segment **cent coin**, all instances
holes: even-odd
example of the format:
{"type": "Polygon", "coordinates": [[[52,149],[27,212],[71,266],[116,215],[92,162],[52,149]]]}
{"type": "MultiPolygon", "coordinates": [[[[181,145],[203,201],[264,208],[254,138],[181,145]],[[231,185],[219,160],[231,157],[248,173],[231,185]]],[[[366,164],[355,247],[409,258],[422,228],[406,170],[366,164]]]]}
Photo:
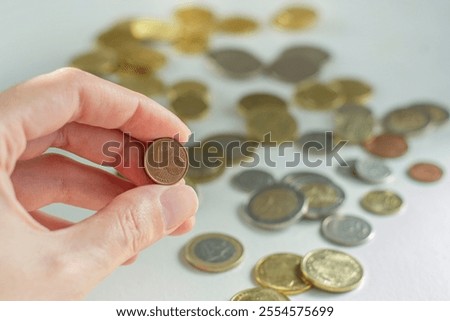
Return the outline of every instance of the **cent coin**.
{"type": "Polygon", "coordinates": [[[385,158],[396,158],[402,156],[406,153],[408,149],[408,145],[404,137],[399,135],[391,134],[381,134],[370,139],[363,143],[364,148],[369,152],[374,155],[385,158]]]}
{"type": "Polygon", "coordinates": [[[379,190],[375,191],[372,191],[366,194],[361,200],[361,206],[366,210],[372,213],[380,215],[387,215],[396,213],[402,208],[403,204],[403,200],[399,195],[394,192],[386,190],[379,190]]]}
{"type": "Polygon", "coordinates": [[[443,175],[443,170],[438,166],[434,164],[422,162],[423,163],[417,163],[411,166],[408,171],[408,175],[413,179],[420,182],[429,183],[434,182],[440,180],[443,175]]]}

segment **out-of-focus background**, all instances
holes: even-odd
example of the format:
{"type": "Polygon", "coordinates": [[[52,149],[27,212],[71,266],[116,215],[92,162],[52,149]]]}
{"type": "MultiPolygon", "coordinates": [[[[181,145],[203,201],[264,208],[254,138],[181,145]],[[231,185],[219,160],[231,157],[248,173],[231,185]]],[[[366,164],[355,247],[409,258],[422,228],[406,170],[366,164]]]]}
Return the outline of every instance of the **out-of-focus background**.
{"type": "MultiPolygon", "coordinates": [[[[255,286],[251,271],[259,258],[275,252],[291,252],[303,254],[313,249],[328,247],[342,250],[355,256],[365,267],[365,279],[360,289],[339,295],[313,290],[291,298],[295,300],[450,300],[450,232],[450,213],[448,202],[450,159],[450,125],[409,139],[410,150],[404,157],[386,162],[394,170],[395,181],[380,186],[394,190],[402,196],[406,204],[401,213],[383,218],[366,212],[359,206],[359,200],[367,191],[378,188],[341,177],[334,168],[321,167],[315,170],[330,177],[346,191],[347,197],[339,213],[359,215],[371,223],[375,230],[375,238],[367,244],[352,248],[344,248],[329,243],[319,234],[319,222],[301,222],[285,230],[266,231],[255,228],[242,221],[237,212],[239,206],[247,202],[249,196],[232,188],[229,179],[241,170],[237,167],[230,169],[215,182],[199,186],[201,203],[194,230],[186,236],[168,237],[142,253],[134,265],[119,268],[87,297],[91,300],[227,300],[238,291],[255,286]],[[193,237],[204,232],[223,232],[234,236],[244,244],[245,256],[243,263],[228,272],[214,274],[197,271],[184,262],[181,255],[184,244],[193,237]],[[406,170],[412,163],[423,160],[432,161],[442,166],[446,173],[440,182],[428,185],[416,183],[407,177],[406,170]]],[[[332,59],[321,71],[319,79],[326,81],[345,76],[360,78],[374,87],[374,98],[368,106],[379,119],[389,110],[420,100],[431,100],[450,108],[450,44],[448,40],[450,1],[379,0],[375,1],[341,0],[291,1],[256,0],[236,1],[115,0],[23,1],[2,0],[0,4],[0,31],[2,35],[0,49],[0,91],[35,76],[67,65],[73,56],[92,49],[96,35],[119,20],[131,17],[153,17],[169,20],[175,7],[192,4],[207,6],[219,16],[238,14],[254,17],[263,25],[258,32],[247,36],[228,36],[216,34],[212,37],[211,48],[236,47],[249,51],[266,63],[272,62],[283,49],[295,44],[314,44],[331,52],[332,59]],[[293,4],[309,5],[317,10],[320,19],[315,27],[300,32],[288,33],[275,30],[269,23],[276,11],[293,4]]],[[[183,79],[197,79],[208,84],[212,98],[210,113],[205,119],[188,123],[199,139],[215,133],[244,131],[244,121],[237,115],[235,106],[240,97],[250,92],[267,90],[277,93],[286,100],[292,101],[294,86],[262,76],[242,81],[229,79],[213,71],[203,55],[181,55],[168,46],[159,46],[170,58],[169,64],[158,73],[167,85],[183,79]]],[[[332,129],[332,114],[302,111],[291,103],[290,109],[298,121],[300,133],[315,129],[332,129]]],[[[58,204],[45,209],[75,222],[92,213],[76,208],[58,204]]],[[[365,153],[360,147],[348,147],[341,154],[347,158],[364,157],[365,153]]],[[[281,163],[275,168],[265,168],[278,179],[294,170],[285,168],[281,163]]],[[[163,97],[159,103],[167,104],[163,97]]]]}

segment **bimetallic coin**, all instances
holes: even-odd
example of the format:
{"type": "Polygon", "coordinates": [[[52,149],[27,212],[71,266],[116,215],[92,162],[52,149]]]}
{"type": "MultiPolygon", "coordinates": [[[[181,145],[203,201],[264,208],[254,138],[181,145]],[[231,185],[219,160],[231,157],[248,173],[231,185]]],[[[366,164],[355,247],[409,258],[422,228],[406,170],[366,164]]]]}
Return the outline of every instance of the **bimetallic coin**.
{"type": "Polygon", "coordinates": [[[193,94],[187,93],[176,98],[170,103],[170,107],[173,112],[184,121],[195,120],[205,117],[209,109],[207,102],[201,97],[193,94]]]}
{"type": "Polygon", "coordinates": [[[144,164],[147,175],[156,183],[164,185],[171,185],[176,183],[184,177],[187,171],[189,165],[187,152],[181,144],[172,138],[160,138],[153,141],[147,149],[145,155],[145,160],[144,164]]]}
{"type": "Polygon", "coordinates": [[[385,158],[396,158],[402,156],[406,153],[408,149],[408,145],[404,137],[400,135],[390,134],[382,134],[372,138],[368,140],[363,143],[363,147],[369,152],[374,155],[385,158]]]}
{"type": "Polygon", "coordinates": [[[305,80],[312,77],[318,73],[322,64],[316,63],[305,55],[301,54],[294,54],[294,52],[290,54],[281,55],[266,69],[266,73],[282,81],[290,83],[297,83],[305,80]]]}
{"type": "Polygon", "coordinates": [[[417,163],[413,165],[409,168],[408,173],[409,177],[417,181],[427,183],[435,182],[441,179],[443,175],[443,170],[438,166],[434,164],[430,163],[426,163],[422,162],[423,163],[417,163]]]}
{"type": "Polygon", "coordinates": [[[226,271],[235,267],[242,261],[243,255],[243,246],[238,240],[228,235],[216,233],[210,233],[196,236],[185,246],[184,253],[185,258],[191,265],[200,270],[208,272],[221,272],[226,271]]]}
{"type": "Polygon", "coordinates": [[[394,134],[403,135],[409,135],[416,134],[424,130],[429,125],[431,121],[431,117],[428,113],[416,108],[403,108],[401,109],[397,109],[389,113],[384,117],[383,122],[383,126],[386,132],[394,134]]]}
{"type": "Polygon", "coordinates": [[[271,109],[265,109],[258,113],[251,113],[247,118],[247,122],[246,124],[248,136],[251,138],[261,142],[266,141],[281,143],[295,140],[298,132],[297,123],[294,117],[287,112],[273,110],[271,109]]]}
{"type": "Polygon", "coordinates": [[[354,144],[362,143],[372,137],[375,121],[371,111],[366,107],[354,105],[345,105],[335,111],[334,123],[335,127],[334,131],[340,138],[354,144]]]}
{"type": "Polygon", "coordinates": [[[303,293],[311,288],[311,284],[300,277],[299,269],[302,257],[298,255],[289,253],[277,253],[265,257],[259,260],[254,269],[254,275],[257,283],[263,287],[267,288],[271,288],[287,295],[303,293]]]}
{"type": "Polygon", "coordinates": [[[315,24],[317,20],[317,14],[313,9],[301,6],[292,6],[284,9],[276,14],[276,15],[272,20],[272,24],[277,28],[281,30],[290,31],[299,30],[303,29],[308,28],[315,24]]]}
{"type": "Polygon", "coordinates": [[[307,201],[302,193],[285,184],[273,184],[273,185],[265,187],[256,192],[251,198],[246,208],[245,215],[253,224],[259,227],[269,229],[278,229],[285,228],[297,222],[306,211],[308,206],[307,201]]]}
{"type": "Polygon", "coordinates": [[[372,96],[372,88],[366,83],[362,81],[357,79],[345,78],[339,78],[341,79],[336,79],[330,83],[331,88],[340,93],[344,98],[346,104],[358,104],[363,105],[367,103],[372,96]]]}
{"type": "Polygon", "coordinates": [[[309,252],[304,256],[300,266],[301,270],[303,276],[316,287],[323,290],[331,292],[345,292],[353,290],[359,286],[363,278],[363,268],[357,260],[351,256],[343,252],[329,249],[319,249],[309,252]]]}
{"type": "Polygon", "coordinates": [[[386,164],[383,161],[375,159],[365,159],[363,160],[357,160],[354,166],[354,169],[358,177],[369,183],[385,183],[392,180],[393,178],[392,172],[386,164]]]}
{"type": "Polygon", "coordinates": [[[342,106],[344,102],[344,98],[340,94],[333,90],[330,86],[316,82],[311,81],[300,84],[297,88],[295,94],[295,100],[297,104],[301,107],[306,109],[318,111],[322,111],[331,110],[342,106]]]}
{"type": "Polygon", "coordinates": [[[108,75],[113,73],[117,70],[118,66],[118,58],[115,52],[111,50],[104,49],[90,52],[77,56],[70,61],[70,66],[74,67],[99,76],[103,76],[108,75]]]}
{"type": "Polygon", "coordinates": [[[200,147],[192,147],[188,148],[189,167],[188,171],[186,175],[190,180],[197,184],[206,183],[214,180],[219,177],[224,173],[225,169],[225,161],[221,158],[219,153],[216,158],[213,154],[210,160],[203,152],[203,149],[200,145],[200,147]]]}
{"type": "Polygon", "coordinates": [[[285,111],[288,109],[286,101],[279,97],[273,94],[267,93],[262,93],[258,92],[249,94],[241,98],[238,103],[238,111],[244,116],[248,116],[254,112],[258,112],[264,109],[272,109],[278,111],[280,110],[285,111]]]}
{"type": "Polygon", "coordinates": [[[235,16],[231,17],[227,17],[217,23],[217,31],[224,33],[235,34],[248,34],[253,32],[258,29],[258,23],[254,20],[250,18],[241,16],[235,16]]]}
{"type": "Polygon", "coordinates": [[[407,108],[416,109],[429,114],[432,126],[433,125],[442,125],[448,122],[450,115],[448,110],[442,106],[434,103],[428,102],[420,102],[418,103],[414,103],[407,108]]]}
{"type": "Polygon", "coordinates": [[[240,172],[234,176],[233,175],[232,182],[233,186],[245,192],[254,192],[264,187],[275,184],[275,178],[269,173],[265,171],[261,170],[254,169],[250,169],[246,170],[240,172]]]}
{"type": "Polygon", "coordinates": [[[374,237],[374,233],[370,224],[361,218],[349,215],[331,215],[324,219],[321,224],[321,231],[323,236],[328,240],[339,245],[350,246],[355,246],[360,245],[370,240],[374,237]]]}
{"type": "Polygon", "coordinates": [[[230,301],[291,301],[288,297],[272,289],[268,288],[250,288],[252,289],[247,289],[239,292],[232,297],[230,301]]]}
{"type": "Polygon", "coordinates": [[[162,80],[152,75],[131,75],[123,74],[119,76],[119,85],[140,93],[149,97],[152,97],[157,95],[161,95],[165,93],[165,86],[162,80]]]}
{"type": "Polygon", "coordinates": [[[262,64],[256,57],[249,53],[245,51],[238,49],[218,49],[210,52],[208,56],[215,67],[221,72],[230,77],[235,78],[247,78],[255,75],[259,73],[262,69],[262,64]]]}
{"type": "Polygon", "coordinates": [[[372,191],[366,194],[361,200],[361,206],[366,210],[372,213],[380,215],[387,215],[396,213],[402,208],[403,204],[403,200],[399,195],[394,192],[386,190],[379,190],[375,191],[372,191]]]}
{"type": "Polygon", "coordinates": [[[280,57],[293,56],[304,56],[315,65],[319,65],[320,66],[326,63],[330,58],[330,54],[322,48],[314,46],[306,45],[298,45],[286,48],[281,54],[280,57]]]}
{"type": "Polygon", "coordinates": [[[208,88],[205,84],[195,80],[183,80],[174,84],[168,88],[167,94],[168,100],[172,101],[179,97],[187,94],[201,97],[205,102],[209,101],[209,95],[208,88]]]}

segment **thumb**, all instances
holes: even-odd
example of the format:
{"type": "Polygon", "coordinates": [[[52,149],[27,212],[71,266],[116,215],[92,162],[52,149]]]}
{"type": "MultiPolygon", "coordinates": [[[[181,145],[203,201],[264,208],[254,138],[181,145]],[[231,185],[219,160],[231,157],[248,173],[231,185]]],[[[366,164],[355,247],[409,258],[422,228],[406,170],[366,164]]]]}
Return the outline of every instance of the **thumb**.
{"type": "Polygon", "coordinates": [[[195,214],[198,207],[198,202],[196,194],[190,186],[184,185],[165,186],[157,185],[148,185],[132,189],[118,196],[104,208],[89,218],[69,228],[72,240],[76,245],[72,247],[77,249],[78,257],[84,261],[82,265],[91,273],[100,273],[99,278],[103,278],[128,259],[158,240],[176,230],[182,223],[195,214]]]}

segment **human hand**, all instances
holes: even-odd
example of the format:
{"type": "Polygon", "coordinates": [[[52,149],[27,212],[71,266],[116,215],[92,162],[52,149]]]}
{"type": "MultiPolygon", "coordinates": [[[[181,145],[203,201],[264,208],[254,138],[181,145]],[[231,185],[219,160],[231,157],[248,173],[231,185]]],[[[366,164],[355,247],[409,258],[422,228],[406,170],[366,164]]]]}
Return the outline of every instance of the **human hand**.
{"type": "Polygon", "coordinates": [[[61,148],[97,163],[104,161],[102,146],[109,141],[122,142],[124,132],[145,143],[159,137],[173,137],[178,135],[180,141],[187,141],[189,130],[176,116],[146,97],[76,69],[66,68],[49,74],[37,77],[0,94],[0,299],[80,299],[123,262],[131,262],[140,251],[168,234],[180,234],[191,230],[198,204],[195,192],[183,183],[172,186],[152,185],[142,168],[137,166],[139,160],[135,150],[120,150],[121,155],[129,151],[131,166],[125,167],[123,163],[115,168],[130,180],[123,180],[102,170],[82,164],[61,155],[42,154],[50,147],[61,148]],[[58,202],[69,204],[97,211],[93,216],[75,224],[39,211],[45,205],[58,202]]]}

